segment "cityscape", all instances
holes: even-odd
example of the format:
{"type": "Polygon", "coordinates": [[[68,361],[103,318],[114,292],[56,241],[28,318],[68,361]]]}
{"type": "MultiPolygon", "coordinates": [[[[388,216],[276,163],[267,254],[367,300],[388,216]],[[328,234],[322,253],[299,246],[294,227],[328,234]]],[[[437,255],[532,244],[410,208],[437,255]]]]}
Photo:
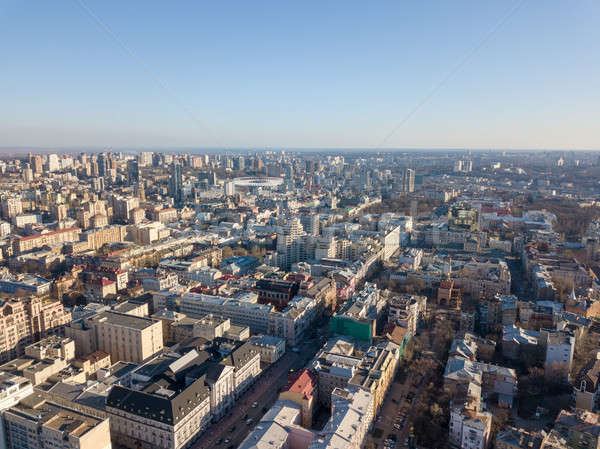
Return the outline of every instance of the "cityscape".
{"type": "Polygon", "coordinates": [[[411,1],[180,1],[176,2],[0,0],[0,373],[0,449],[600,449],[600,2],[592,0],[411,1]]]}
{"type": "Polygon", "coordinates": [[[0,164],[2,254],[0,348],[4,445],[11,449],[54,447],[85,449],[126,448],[278,448],[301,449],[338,448],[597,448],[600,440],[598,405],[600,361],[600,205],[597,199],[600,156],[592,152],[293,152],[283,151],[189,154],[150,152],[51,153],[6,157],[0,164]]]}

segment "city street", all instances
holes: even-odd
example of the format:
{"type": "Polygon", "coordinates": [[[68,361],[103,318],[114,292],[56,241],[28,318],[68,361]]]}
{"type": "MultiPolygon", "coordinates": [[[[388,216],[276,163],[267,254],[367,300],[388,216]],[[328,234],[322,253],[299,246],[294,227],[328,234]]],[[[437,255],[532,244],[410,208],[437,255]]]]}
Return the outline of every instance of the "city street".
{"type": "Polygon", "coordinates": [[[194,449],[206,449],[218,447],[227,448],[231,446],[235,447],[240,444],[264,413],[263,408],[268,409],[276,401],[280,388],[286,385],[289,370],[296,366],[299,359],[298,354],[288,351],[281,359],[265,370],[251,388],[237,400],[235,405],[225,417],[216,423],[212,424],[192,447],[194,449]],[[249,425],[245,424],[249,417],[254,421],[249,425]],[[254,402],[258,403],[256,407],[252,407],[254,402]],[[247,413],[248,418],[244,417],[247,413]]]}
{"type": "MultiPolygon", "coordinates": [[[[269,409],[277,399],[281,388],[286,385],[289,374],[303,368],[306,364],[315,354],[321,346],[319,338],[305,340],[295,353],[289,347],[283,357],[264,371],[252,387],[236,401],[234,408],[220,421],[211,425],[191,448],[196,449],[201,449],[237,447],[255,426],[265,413],[264,409],[269,409]],[[252,419],[250,425],[245,424],[248,418],[252,419]],[[252,407],[254,402],[258,403],[256,407],[252,407]]],[[[326,332],[326,324],[322,327],[321,332],[326,332]]]]}

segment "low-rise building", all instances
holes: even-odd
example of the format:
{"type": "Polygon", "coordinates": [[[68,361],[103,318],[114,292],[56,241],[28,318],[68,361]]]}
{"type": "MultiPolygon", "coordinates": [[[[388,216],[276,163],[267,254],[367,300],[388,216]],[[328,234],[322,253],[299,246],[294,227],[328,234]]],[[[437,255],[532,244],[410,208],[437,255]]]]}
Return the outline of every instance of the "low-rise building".
{"type": "Polygon", "coordinates": [[[279,400],[289,400],[298,404],[301,409],[302,419],[301,423],[304,428],[311,428],[315,406],[318,400],[317,395],[318,379],[309,370],[305,369],[295,374],[289,375],[287,385],[281,392],[279,396],[279,400]]]}
{"type": "Polygon", "coordinates": [[[111,445],[109,425],[109,419],[102,419],[67,408],[46,400],[37,394],[33,394],[22,400],[16,405],[5,411],[3,415],[6,444],[7,449],[52,449],[56,448],[71,449],[110,449],[111,445]]]}
{"type": "Polygon", "coordinates": [[[580,449],[598,449],[600,446],[600,417],[596,414],[585,410],[577,409],[573,411],[562,410],[559,414],[555,422],[554,430],[556,430],[558,434],[566,439],[569,448],[580,449]]]}
{"type": "Polygon", "coordinates": [[[190,363],[200,362],[203,358],[193,351],[181,357],[163,355],[142,366],[132,374],[131,387],[116,385],[112,388],[106,400],[106,409],[110,417],[111,435],[115,442],[131,449],[148,448],[178,449],[187,446],[198,437],[209,424],[211,417],[211,404],[210,393],[203,377],[188,377],[190,363]]]}
{"type": "Polygon", "coordinates": [[[256,335],[249,338],[250,344],[260,353],[261,362],[269,364],[273,363],[280,359],[286,351],[285,339],[269,335],[256,335]]]}
{"type": "Polygon", "coordinates": [[[33,385],[30,380],[22,376],[3,371],[0,371],[0,411],[6,410],[20,402],[20,401],[34,392],[33,385]]]}
{"type": "Polygon", "coordinates": [[[597,353],[597,357],[589,361],[578,375],[573,385],[575,400],[575,407],[579,409],[587,410],[592,412],[596,411],[598,404],[598,398],[600,378],[600,360],[597,353]]]}

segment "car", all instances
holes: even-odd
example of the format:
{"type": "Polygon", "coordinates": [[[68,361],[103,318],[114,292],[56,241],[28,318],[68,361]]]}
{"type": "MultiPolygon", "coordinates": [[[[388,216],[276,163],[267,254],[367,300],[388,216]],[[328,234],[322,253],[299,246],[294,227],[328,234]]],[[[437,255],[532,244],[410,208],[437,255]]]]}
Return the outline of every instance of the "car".
{"type": "Polygon", "coordinates": [[[225,445],[226,444],[230,443],[231,440],[230,439],[226,439],[225,441],[225,445]]]}
{"type": "Polygon", "coordinates": [[[258,403],[257,402],[253,402],[252,407],[252,408],[256,408],[258,405],[258,403]]]}
{"type": "Polygon", "coordinates": [[[251,418],[247,418],[249,419],[246,419],[246,425],[248,425],[252,424],[253,420],[251,418]]]}

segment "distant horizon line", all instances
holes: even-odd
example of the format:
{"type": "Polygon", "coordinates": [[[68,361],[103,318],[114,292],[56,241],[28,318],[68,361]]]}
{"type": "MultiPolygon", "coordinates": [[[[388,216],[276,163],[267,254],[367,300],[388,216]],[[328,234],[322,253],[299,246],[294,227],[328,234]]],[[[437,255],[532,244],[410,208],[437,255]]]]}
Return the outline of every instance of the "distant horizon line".
{"type": "Polygon", "coordinates": [[[126,146],[114,147],[88,146],[66,146],[62,147],[44,146],[0,146],[0,156],[17,155],[29,152],[50,153],[80,153],[121,152],[130,153],[153,152],[175,153],[179,152],[196,153],[200,152],[213,154],[249,152],[255,153],[268,152],[304,152],[308,153],[331,152],[360,153],[360,152],[381,153],[416,152],[440,153],[444,152],[455,153],[466,153],[470,152],[479,153],[490,152],[494,153],[507,152],[568,152],[591,153],[600,152],[600,149],[560,148],[549,148],[545,149],[533,148],[459,148],[455,147],[437,148],[418,147],[414,148],[407,148],[344,147],[269,147],[258,148],[250,146],[246,147],[183,146],[177,147],[130,147],[126,146]]]}

